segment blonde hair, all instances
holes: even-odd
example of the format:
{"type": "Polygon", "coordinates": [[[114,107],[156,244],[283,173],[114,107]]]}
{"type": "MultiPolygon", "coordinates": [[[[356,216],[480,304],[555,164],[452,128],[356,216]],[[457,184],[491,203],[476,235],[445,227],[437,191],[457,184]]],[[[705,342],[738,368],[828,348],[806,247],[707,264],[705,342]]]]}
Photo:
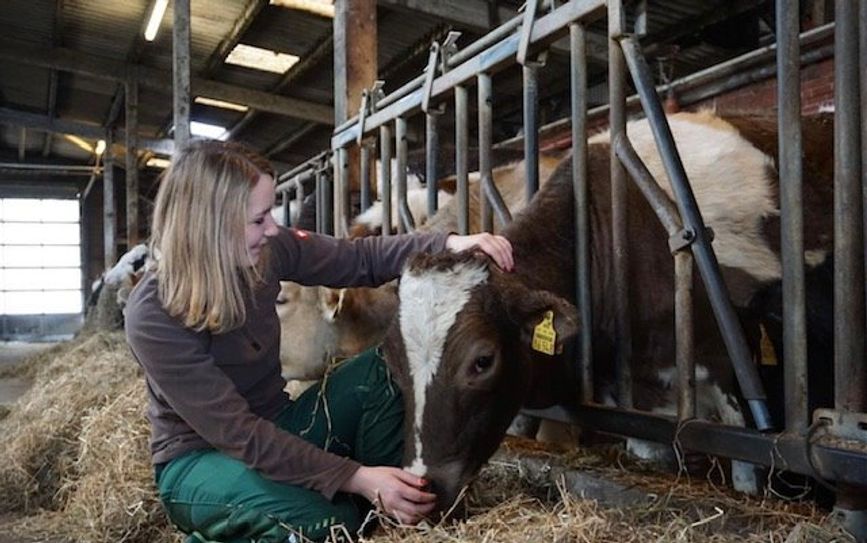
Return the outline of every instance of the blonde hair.
{"type": "Polygon", "coordinates": [[[246,319],[245,297],[262,277],[259,269],[265,259],[261,258],[259,267],[250,266],[246,256],[245,230],[248,198],[253,186],[262,175],[274,176],[274,171],[266,159],[235,142],[201,141],[193,143],[176,153],[161,179],[153,216],[150,247],[154,259],[160,300],[168,313],[182,321],[184,325],[197,331],[207,330],[213,333],[222,333],[240,327],[246,319]]]}

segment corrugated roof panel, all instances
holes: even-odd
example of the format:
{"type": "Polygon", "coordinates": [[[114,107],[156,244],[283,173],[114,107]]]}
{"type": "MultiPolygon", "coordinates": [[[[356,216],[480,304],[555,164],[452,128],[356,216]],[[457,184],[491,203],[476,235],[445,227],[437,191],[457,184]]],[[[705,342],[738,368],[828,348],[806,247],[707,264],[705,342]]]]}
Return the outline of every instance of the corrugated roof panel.
{"type": "Polygon", "coordinates": [[[5,107],[34,111],[43,113],[47,111],[47,92],[49,77],[49,70],[22,64],[0,61],[0,99],[5,107]]]}
{"type": "Polygon", "coordinates": [[[54,23],[55,0],[4,0],[0,12],[0,35],[9,39],[18,39],[40,43],[49,43],[54,23]]]}

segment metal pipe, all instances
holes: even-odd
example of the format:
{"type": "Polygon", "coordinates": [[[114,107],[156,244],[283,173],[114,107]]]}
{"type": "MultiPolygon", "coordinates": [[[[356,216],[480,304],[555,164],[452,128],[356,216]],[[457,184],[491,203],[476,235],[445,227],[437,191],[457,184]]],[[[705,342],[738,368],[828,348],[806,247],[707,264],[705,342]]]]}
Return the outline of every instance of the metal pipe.
{"type": "Polygon", "coordinates": [[[360,150],[360,208],[362,213],[368,209],[371,205],[370,160],[371,159],[370,146],[368,142],[363,141],[360,150]]]}
{"type": "Polygon", "coordinates": [[[428,218],[432,217],[438,211],[438,169],[439,139],[437,128],[439,113],[431,109],[426,115],[426,148],[425,177],[427,189],[427,214],[428,218]]]}
{"type": "Polygon", "coordinates": [[[348,236],[351,217],[351,198],[349,172],[349,150],[345,148],[341,148],[335,153],[336,185],[337,189],[335,201],[336,207],[334,221],[334,234],[343,237],[348,236]]]}
{"type": "Polygon", "coordinates": [[[333,181],[329,176],[328,171],[324,167],[319,169],[319,174],[321,178],[323,191],[322,193],[323,203],[322,207],[323,215],[323,234],[334,235],[333,207],[334,193],[333,181]]]}
{"type": "Polygon", "coordinates": [[[711,246],[706,228],[680,158],[658,96],[655,92],[650,71],[634,38],[623,37],[620,43],[650,125],[666,171],[670,180],[684,226],[691,231],[695,241],[691,246],[696,263],[702,278],[743,395],[749,405],[758,429],[764,431],[771,429],[772,423],[765,399],[765,394],[743,332],[723,281],[718,262],[711,246]]]}
{"type": "Polygon", "coordinates": [[[290,227],[292,226],[291,215],[291,201],[288,192],[284,192],[282,196],[283,223],[283,226],[290,227]]]}
{"type": "Polygon", "coordinates": [[[693,302],[693,254],[686,250],[682,250],[674,253],[675,273],[675,356],[678,379],[678,392],[677,413],[679,422],[696,418],[696,396],[693,302]]]}
{"type": "MultiPolygon", "coordinates": [[[[626,173],[612,145],[610,152],[610,160],[612,231],[612,271],[615,294],[614,305],[616,337],[615,350],[615,373],[617,381],[617,399],[619,407],[629,407],[633,406],[631,361],[632,347],[629,299],[628,264],[627,210],[626,197],[626,173]]],[[[609,38],[609,124],[612,141],[626,130],[625,97],[625,69],[623,55],[616,39],[625,30],[625,14],[621,0],[615,0],[608,3],[609,38]]]]}
{"type": "Polygon", "coordinates": [[[391,235],[391,209],[392,205],[391,194],[391,178],[392,140],[391,127],[387,124],[383,124],[380,128],[380,169],[381,189],[382,193],[379,196],[382,202],[382,235],[387,236],[391,235]]]}
{"type": "Polygon", "coordinates": [[[315,172],[315,197],[316,221],[315,221],[317,233],[324,233],[325,230],[323,222],[324,218],[324,213],[323,208],[325,199],[324,194],[325,189],[324,186],[322,173],[317,169],[315,172]]]}
{"type": "Polygon", "coordinates": [[[625,132],[622,132],[612,138],[612,145],[616,155],[656,214],[669,236],[673,236],[679,233],[682,228],[682,221],[675,205],[658,183],[632,146],[625,132]]]}
{"type": "Polygon", "coordinates": [[[810,423],[808,409],[807,359],[804,272],[804,232],[803,215],[801,110],[800,93],[800,50],[798,37],[800,13],[798,4],[783,0],[776,0],[777,76],[779,167],[781,219],[781,244],[783,303],[783,344],[786,413],[785,426],[788,431],[804,433],[810,423]]]}
{"type": "Polygon", "coordinates": [[[587,403],[594,402],[594,392],[592,362],[592,301],[590,279],[589,204],[588,199],[589,191],[587,173],[587,75],[586,48],[586,29],[581,25],[573,22],[570,26],[570,85],[572,140],[572,175],[575,204],[576,237],[575,250],[576,274],[576,298],[580,315],[580,366],[582,402],[587,403]]]}
{"type": "Polygon", "coordinates": [[[837,0],[835,4],[837,25],[835,36],[835,78],[834,161],[834,302],[835,314],[834,333],[835,403],[837,409],[857,412],[862,411],[867,403],[867,384],[865,378],[865,342],[863,243],[863,194],[861,184],[861,151],[859,73],[861,67],[858,60],[858,4],[849,0],[837,0]]]}
{"type": "Polygon", "coordinates": [[[175,149],[181,149],[188,144],[191,136],[190,131],[191,75],[190,66],[191,53],[190,0],[175,0],[173,7],[173,15],[174,19],[173,32],[173,109],[175,149]]]}
{"type": "Polygon", "coordinates": [[[275,187],[275,192],[289,192],[297,187],[301,183],[305,182],[310,179],[313,179],[316,175],[317,167],[316,165],[312,165],[303,171],[289,178],[285,176],[280,176],[281,179],[288,179],[282,182],[275,187]]]}
{"type": "Polygon", "coordinates": [[[469,235],[469,200],[468,163],[469,140],[468,121],[468,92],[465,86],[455,86],[455,109],[456,173],[456,195],[458,203],[457,210],[458,233],[462,235],[469,235]]]}
{"type": "MultiPolygon", "coordinates": [[[[83,175],[89,175],[94,172],[96,166],[82,165],[41,164],[25,163],[18,163],[0,162],[0,168],[4,169],[21,170],[29,170],[43,172],[70,172],[79,173],[83,175]]],[[[96,170],[98,174],[102,170],[98,168],[96,170]]]]}
{"type": "Polygon", "coordinates": [[[105,270],[111,269],[117,261],[116,214],[114,171],[114,161],[112,152],[113,140],[112,130],[108,130],[106,134],[106,147],[104,153],[103,188],[103,227],[104,249],[104,260],[105,270]]]}
{"type": "Polygon", "coordinates": [[[492,175],[491,158],[492,136],[492,84],[491,75],[481,72],[477,77],[478,84],[477,88],[478,104],[478,143],[480,186],[480,214],[482,230],[488,232],[493,232],[493,215],[492,204],[488,196],[486,188],[487,181],[492,175]]]}
{"type": "MultiPolygon", "coordinates": [[[[818,473],[823,479],[845,482],[860,486],[867,486],[867,455],[855,448],[846,448],[838,442],[818,440],[810,443],[803,437],[788,433],[768,435],[749,428],[728,426],[698,420],[682,426],[672,418],[653,415],[642,412],[617,409],[599,406],[582,406],[573,413],[561,412],[551,413],[558,420],[565,420],[586,427],[663,443],[671,444],[676,440],[685,449],[766,465],[786,466],[786,470],[812,476],[818,473]]],[[[546,416],[549,412],[525,410],[529,415],[546,416]]]]}
{"type": "Polygon", "coordinates": [[[407,130],[407,124],[405,118],[399,117],[395,121],[395,130],[397,150],[397,185],[398,225],[398,233],[412,232],[415,228],[415,223],[407,202],[407,138],[406,134],[407,130]]]}
{"type": "Polygon", "coordinates": [[[525,167],[526,183],[526,201],[529,203],[533,196],[539,189],[539,169],[538,118],[538,66],[532,63],[528,63],[522,67],[523,81],[523,110],[525,167]]]}

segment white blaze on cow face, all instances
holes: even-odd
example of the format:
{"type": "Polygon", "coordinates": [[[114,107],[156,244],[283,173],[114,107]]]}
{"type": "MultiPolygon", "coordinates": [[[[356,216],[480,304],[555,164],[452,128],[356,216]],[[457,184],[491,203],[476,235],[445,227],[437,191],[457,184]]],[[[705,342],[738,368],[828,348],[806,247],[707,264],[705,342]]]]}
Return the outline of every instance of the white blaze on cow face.
{"type": "Polygon", "coordinates": [[[432,381],[439,367],[447,335],[457,316],[469,299],[472,289],[486,281],[489,275],[486,268],[473,262],[459,264],[449,269],[431,269],[404,273],[399,287],[400,305],[399,325],[406,352],[407,363],[413,386],[414,404],[414,430],[415,458],[408,470],[418,476],[425,476],[427,469],[422,459],[421,434],[427,387],[432,381]]]}

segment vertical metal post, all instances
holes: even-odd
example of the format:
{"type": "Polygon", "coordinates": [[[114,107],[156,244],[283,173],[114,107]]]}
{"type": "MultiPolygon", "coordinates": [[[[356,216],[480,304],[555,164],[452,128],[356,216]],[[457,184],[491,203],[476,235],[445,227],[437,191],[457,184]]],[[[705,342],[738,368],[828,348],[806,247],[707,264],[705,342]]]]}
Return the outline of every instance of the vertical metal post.
{"type": "Polygon", "coordinates": [[[491,158],[492,136],[492,80],[490,74],[482,73],[477,75],[478,85],[478,128],[480,187],[481,221],[483,231],[493,232],[493,211],[491,202],[484,188],[484,179],[492,177],[491,158]]]}
{"type": "Polygon", "coordinates": [[[347,237],[351,218],[351,203],[349,171],[349,150],[346,148],[339,148],[335,154],[335,177],[336,181],[334,223],[334,234],[341,237],[347,237]]]}
{"type": "Polygon", "coordinates": [[[334,179],[329,175],[329,171],[322,164],[318,170],[322,183],[322,190],[323,205],[322,203],[323,218],[322,222],[324,234],[335,235],[333,214],[334,208],[334,179]]]}
{"type": "Polygon", "coordinates": [[[800,117],[800,84],[799,5],[785,0],[776,0],[777,73],[779,164],[781,215],[781,242],[783,297],[783,330],[785,369],[784,373],[785,383],[786,429],[802,434],[809,424],[807,396],[806,321],[805,313],[803,200],[802,183],[802,139],[800,117]]]}
{"type": "Polygon", "coordinates": [[[320,234],[325,232],[324,221],[324,210],[323,210],[325,199],[324,194],[325,190],[322,173],[318,167],[315,173],[315,188],[316,230],[320,234]]]}
{"type": "Polygon", "coordinates": [[[679,422],[695,418],[696,414],[694,334],[693,307],[693,254],[686,250],[676,252],[674,256],[675,270],[675,318],[676,366],[678,374],[678,397],[677,412],[679,422]]]}
{"type": "Polygon", "coordinates": [[[439,150],[439,138],[437,128],[439,113],[431,109],[426,115],[426,147],[425,178],[427,186],[427,216],[432,217],[438,211],[438,170],[437,165],[439,150]]]}
{"type": "Polygon", "coordinates": [[[127,247],[128,251],[139,242],[139,208],[138,201],[139,195],[138,162],[137,148],[138,144],[138,80],[134,77],[127,80],[125,84],[126,132],[125,137],[126,203],[126,215],[127,247]]]}
{"type": "Polygon", "coordinates": [[[179,149],[187,145],[190,139],[190,0],[175,0],[173,6],[174,17],[173,32],[173,92],[174,134],[175,148],[179,149]]]}
{"type": "MultiPolygon", "coordinates": [[[[628,291],[628,269],[629,264],[627,230],[626,173],[612,146],[610,153],[611,199],[612,213],[613,281],[615,292],[614,304],[616,325],[615,366],[618,395],[618,405],[622,407],[631,407],[633,403],[632,394],[631,355],[631,333],[628,291]]],[[[625,30],[625,16],[621,0],[612,0],[608,5],[609,39],[609,125],[612,141],[625,131],[626,122],[625,105],[625,64],[623,54],[617,39],[625,30]]]]}
{"type": "Polygon", "coordinates": [[[863,194],[861,184],[861,121],[859,83],[858,3],[850,0],[836,0],[835,54],[834,185],[834,276],[834,292],[835,322],[834,327],[835,403],[836,409],[857,412],[863,411],[867,402],[867,387],[865,383],[865,336],[863,246],[863,194]]]}
{"type": "Polygon", "coordinates": [[[370,167],[371,151],[369,142],[365,141],[361,143],[360,156],[360,207],[362,213],[370,207],[371,203],[370,167]]]}
{"type": "Polygon", "coordinates": [[[390,126],[386,123],[380,127],[380,178],[382,182],[382,193],[380,196],[382,203],[383,212],[382,223],[382,235],[386,236],[391,235],[392,200],[391,195],[391,187],[392,131],[390,126]]]}
{"type": "Polygon", "coordinates": [[[526,200],[528,204],[539,187],[539,169],[538,118],[538,67],[533,61],[529,61],[522,67],[523,79],[523,103],[524,145],[526,185],[526,200]]]}
{"type": "Polygon", "coordinates": [[[397,200],[398,212],[397,229],[399,234],[405,233],[409,230],[406,223],[404,215],[405,208],[407,204],[407,140],[406,135],[407,127],[406,120],[399,116],[395,121],[396,155],[396,174],[397,200]]]}
{"type": "Polygon", "coordinates": [[[106,271],[112,268],[117,260],[116,235],[116,210],[114,184],[114,161],[112,153],[113,139],[113,131],[109,130],[106,135],[106,146],[103,157],[103,220],[104,242],[104,266],[106,271]]]}
{"type": "Polygon", "coordinates": [[[590,283],[590,257],[587,163],[587,75],[586,52],[586,32],[583,26],[573,22],[570,26],[570,65],[572,144],[572,174],[575,203],[576,240],[575,247],[576,279],[576,298],[581,321],[580,354],[581,396],[584,403],[594,402],[592,359],[592,301],[590,283]]]}
{"type": "Polygon", "coordinates": [[[456,193],[458,202],[457,213],[458,233],[462,235],[469,234],[469,200],[468,167],[469,136],[468,127],[468,92],[465,86],[455,86],[455,92],[456,168],[456,193]]]}

